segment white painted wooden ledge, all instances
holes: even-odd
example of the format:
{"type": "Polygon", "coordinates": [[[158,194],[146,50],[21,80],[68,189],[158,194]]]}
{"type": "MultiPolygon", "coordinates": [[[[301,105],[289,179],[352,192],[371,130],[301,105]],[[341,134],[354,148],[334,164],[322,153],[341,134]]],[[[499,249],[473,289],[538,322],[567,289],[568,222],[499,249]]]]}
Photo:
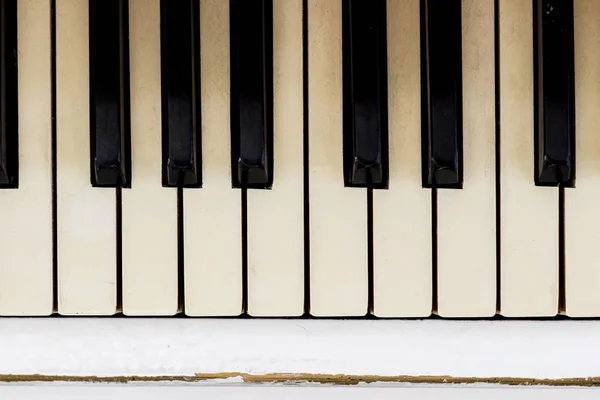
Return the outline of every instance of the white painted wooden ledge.
{"type": "Polygon", "coordinates": [[[4,318],[0,320],[0,374],[71,376],[126,376],[155,377],[238,372],[257,375],[274,373],[371,375],[384,376],[446,376],[472,378],[490,378],[499,377],[544,379],[600,377],[600,321],[456,321],[434,320],[395,321],[325,320],[228,320],[206,319],[160,319],[28,318],[24,319],[4,318]]]}

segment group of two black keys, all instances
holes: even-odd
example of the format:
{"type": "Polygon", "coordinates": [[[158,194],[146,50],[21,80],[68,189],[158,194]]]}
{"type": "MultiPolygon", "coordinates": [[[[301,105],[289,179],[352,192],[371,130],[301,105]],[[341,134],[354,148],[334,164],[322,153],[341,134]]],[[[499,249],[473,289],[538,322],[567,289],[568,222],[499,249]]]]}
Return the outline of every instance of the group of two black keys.
{"type": "MultiPolygon", "coordinates": [[[[388,179],[388,142],[386,0],[336,0],[342,2],[343,92],[343,167],[345,186],[386,188],[388,179]]],[[[267,188],[273,184],[273,0],[228,0],[230,8],[231,150],[232,185],[236,187],[267,188]]],[[[421,0],[422,152],[423,187],[461,188],[463,183],[461,0],[421,0]]],[[[89,0],[90,117],[90,165],[92,186],[131,188],[129,83],[128,0],[89,0]]],[[[161,0],[162,176],[163,187],[202,187],[199,0],[161,0]]],[[[573,0],[532,0],[534,15],[535,135],[536,149],[534,181],[539,185],[568,185],[574,181],[574,87],[573,0]]],[[[3,0],[0,9],[1,97],[0,118],[0,186],[18,187],[16,20],[16,0],[3,0]]]]}

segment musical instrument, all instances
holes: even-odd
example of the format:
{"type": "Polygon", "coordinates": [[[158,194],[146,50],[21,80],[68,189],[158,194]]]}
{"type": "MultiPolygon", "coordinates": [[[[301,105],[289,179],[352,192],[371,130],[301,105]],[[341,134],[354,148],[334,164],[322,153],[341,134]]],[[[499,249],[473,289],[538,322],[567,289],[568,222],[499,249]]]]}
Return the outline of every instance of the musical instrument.
{"type": "MultiPolygon", "coordinates": [[[[333,347],[347,326],[366,327],[362,339],[382,342],[371,365],[355,375],[433,375],[408,361],[400,368],[373,367],[391,347],[391,336],[376,336],[379,329],[414,329],[406,338],[422,336],[420,351],[440,332],[450,334],[465,321],[383,321],[378,318],[597,317],[600,313],[600,276],[595,246],[600,239],[599,179],[597,127],[600,102],[600,4],[594,0],[185,0],[2,0],[0,12],[0,231],[0,316],[143,316],[244,317],[234,322],[169,319],[149,323],[150,331],[165,329],[172,340],[184,340],[175,330],[206,329],[206,338],[232,324],[232,342],[264,323],[248,346],[264,351],[272,343],[269,328],[281,334],[299,321],[249,321],[246,317],[367,317],[366,322],[302,321],[317,329],[331,329],[332,341],[298,341],[298,370],[263,368],[262,372],[306,373],[311,364],[300,356],[318,342],[333,347]]],[[[519,326],[539,339],[537,324],[497,321],[476,323],[462,343],[487,343],[495,337],[519,337],[519,326]]],[[[593,364],[567,373],[551,361],[549,371],[484,369],[478,377],[573,378],[598,370],[593,364]]],[[[557,343],[563,328],[575,339],[589,325],[550,320],[542,324],[558,336],[536,342],[525,358],[557,343]]],[[[91,320],[42,318],[23,329],[55,336],[68,325],[76,331],[91,320]]],[[[125,319],[107,323],[106,332],[118,332],[125,323],[130,347],[146,322],[125,319]]],[[[75,335],[57,349],[106,346],[93,340],[78,342],[75,335]]],[[[323,372],[352,374],[357,363],[345,366],[341,354],[331,355],[341,362],[323,372]]],[[[41,364],[33,369],[14,367],[18,374],[51,373],[41,364]]],[[[184,375],[202,372],[191,361],[179,371],[184,375]]],[[[112,374],[144,374],[143,370],[109,369],[112,374]]],[[[251,356],[241,363],[243,372],[255,369],[251,356]]],[[[190,349],[184,347],[169,354],[177,359],[190,349]]],[[[461,355],[447,351],[448,366],[461,355]]],[[[30,323],[4,317],[15,327],[30,323]]],[[[473,354],[472,365],[479,365],[481,354],[473,354]]],[[[234,358],[220,366],[234,368],[234,358]]],[[[440,375],[453,373],[442,365],[440,375]]],[[[203,357],[197,348],[189,356],[203,357]]]]}
{"type": "Polygon", "coordinates": [[[198,2],[39,0],[3,2],[4,98],[2,160],[6,188],[0,191],[5,229],[1,230],[0,315],[123,315],[253,316],[414,317],[480,317],[597,316],[600,310],[595,250],[595,168],[596,38],[594,19],[600,9],[590,2],[541,2],[499,1],[433,1],[399,0],[373,3],[316,1],[198,2]]]}

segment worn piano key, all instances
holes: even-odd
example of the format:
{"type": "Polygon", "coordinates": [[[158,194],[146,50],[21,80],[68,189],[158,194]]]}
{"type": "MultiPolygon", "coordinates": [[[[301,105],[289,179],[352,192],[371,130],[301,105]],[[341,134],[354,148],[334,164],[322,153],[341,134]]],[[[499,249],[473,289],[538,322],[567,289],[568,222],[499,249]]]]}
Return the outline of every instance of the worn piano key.
{"type": "Polygon", "coordinates": [[[423,190],[421,168],[420,93],[421,85],[419,45],[420,25],[420,0],[387,0],[387,15],[389,123],[389,171],[388,190],[373,190],[373,315],[380,317],[428,317],[432,310],[432,202],[431,190],[423,190]]]}
{"type": "Polygon", "coordinates": [[[2,94],[0,101],[0,188],[18,188],[18,117],[17,104],[18,100],[17,93],[17,0],[9,0],[0,2],[0,87],[2,94]]]}
{"type": "Polygon", "coordinates": [[[129,65],[128,32],[128,0],[89,0],[89,40],[90,72],[90,135],[92,179],[92,186],[118,187],[131,187],[129,147],[130,125],[129,107],[129,65]]]}
{"type": "Polygon", "coordinates": [[[344,0],[343,5],[343,76],[344,84],[343,105],[344,157],[346,184],[352,186],[386,187],[387,183],[387,108],[386,25],[386,0],[344,0]]]}
{"type": "Polygon", "coordinates": [[[575,59],[575,114],[577,130],[577,141],[571,144],[576,147],[577,163],[576,189],[564,190],[564,216],[565,258],[564,262],[565,288],[565,313],[570,317],[600,317],[600,270],[598,262],[598,243],[600,243],[600,209],[597,202],[600,197],[598,154],[600,147],[600,136],[597,131],[600,124],[600,92],[599,88],[600,78],[600,25],[600,3],[596,0],[579,0],[573,3],[575,17],[577,21],[574,27],[575,59]]]}
{"type": "Polygon", "coordinates": [[[271,190],[247,190],[247,265],[251,267],[248,274],[247,287],[248,296],[247,313],[252,316],[301,316],[304,311],[304,195],[304,182],[303,159],[304,151],[303,80],[303,0],[288,0],[273,2],[273,90],[274,104],[273,113],[274,151],[277,156],[274,160],[274,167],[277,171],[271,190]]]}
{"type": "Polygon", "coordinates": [[[232,175],[234,187],[268,187],[272,185],[273,178],[272,129],[273,109],[272,90],[272,0],[230,0],[231,80],[231,125],[232,147],[232,175]]]}
{"type": "Polygon", "coordinates": [[[307,85],[308,162],[309,198],[310,278],[310,313],[314,316],[364,316],[368,311],[368,301],[367,194],[367,189],[346,187],[344,181],[343,166],[343,73],[342,34],[342,1],[309,0],[307,14],[307,64],[308,72],[307,85]]]}
{"type": "Polygon", "coordinates": [[[428,187],[461,187],[463,178],[462,165],[462,89],[461,0],[421,0],[422,52],[422,111],[423,115],[422,120],[424,150],[423,169],[423,186],[428,187]]]}
{"type": "Polygon", "coordinates": [[[131,116],[131,130],[132,172],[134,183],[130,189],[122,191],[121,198],[122,214],[121,221],[122,311],[124,315],[174,315],[178,309],[178,241],[177,188],[164,188],[160,178],[163,165],[160,155],[162,146],[160,109],[161,103],[161,87],[160,2],[156,0],[130,0],[129,6],[130,20],[131,116]]]}
{"type": "Polygon", "coordinates": [[[496,312],[496,237],[497,231],[496,220],[495,139],[496,130],[495,51],[495,0],[462,0],[463,44],[463,113],[464,186],[462,190],[437,190],[437,314],[444,317],[492,317],[496,312]]]}
{"type": "MultiPolygon", "coordinates": [[[[52,79],[51,56],[51,17],[50,2],[46,0],[18,1],[18,52],[19,123],[20,139],[19,190],[0,190],[0,218],[3,227],[0,231],[0,241],[2,248],[2,262],[0,266],[0,315],[40,316],[53,314],[53,247],[52,232],[53,228],[52,211],[52,146],[51,85],[52,79]]],[[[13,6],[17,1],[2,1],[3,6],[13,6]]],[[[84,169],[86,179],[89,170],[84,169]]]]}
{"type": "Polygon", "coordinates": [[[199,33],[198,0],[161,0],[161,62],[162,84],[163,173],[163,186],[201,186],[201,141],[200,137],[201,117],[199,97],[200,93],[199,60],[199,33]]]}
{"type": "Polygon", "coordinates": [[[574,147],[575,133],[574,100],[574,37],[573,0],[534,0],[534,48],[535,90],[536,90],[534,119],[536,136],[536,184],[555,186],[561,184],[572,185],[575,174],[575,158],[574,147]]]}
{"type": "Polygon", "coordinates": [[[499,206],[501,211],[498,229],[500,233],[500,252],[499,281],[500,314],[506,317],[554,316],[558,311],[559,242],[558,189],[550,187],[541,187],[533,184],[535,159],[534,142],[534,121],[533,14],[532,2],[519,0],[498,0],[498,71],[500,148],[500,177],[499,206]]]}
{"type": "Polygon", "coordinates": [[[229,2],[222,0],[201,0],[199,9],[201,50],[201,80],[206,83],[201,86],[201,103],[203,119],[203,189],[183,189],[183,212],[184,287],[185,313],[189,316],[238,316],[242,311],[242,264],[241,189],[232,188],[231,166],[230,107],[230,73],[229,2]]]}
{"type": "Polygon", "coordinates": [[[89,30],[89,2],[80,0],[61,0],[55,2],[56,78],[56,209],[57,299],[58,312],[62,315],[113,315],[117,307],[117,213],[115,188],[105,188],[101,190],[90,185],[90,156],[89,152],[91,135],[86,134],[90,127],[89,30]]]}

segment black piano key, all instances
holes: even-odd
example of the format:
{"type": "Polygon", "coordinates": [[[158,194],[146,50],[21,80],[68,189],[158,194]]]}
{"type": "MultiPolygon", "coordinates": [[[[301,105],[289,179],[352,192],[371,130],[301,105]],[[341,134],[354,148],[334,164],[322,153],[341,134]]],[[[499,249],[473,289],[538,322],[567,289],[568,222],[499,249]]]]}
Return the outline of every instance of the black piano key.
{"type": "Polygon", "coordinates": [[[91,179],[93,186],[108,187],[131,187],[130,149],[129,61],[128,26],[128,0],[89,0],[90,110],[91,179]]]}
{"type": "Polygon", "coordinates": [[[18,128],[17,61],[17,0],[3,0],[0,4],[0,122],[0,188],[18,188],[18,128]]]}
{"type": "Polygon", "coordinates": [[[198,0],[161,0],[161,76],[162,96],[163,186],[199,187],[201,183],[201,148],[200,75],[199,21],[198,0]]]}
{"type": "Polygon", "coordinates": [[[575,170],[574,61],[574,39],[573,0],[534,0],[534,58],[535,88],[536,92],[534,114],[536,142],[536,153],[535,184],[541,186],[573,186],[575,170]]]}
{"type": "Polygon", "coordinates": [[[230,0],[231,58],[231,126],[232,148],[232,182],[234,187],[261,188],[271,187],[273,180],[273,142],[272,121],[273,117],[272,24],[272,0],[230,0]]]}
{"type": "Polygon", "coordinates": [[[386,24],[386,9],[385,0],[343,0],[342,14],[343,18],[343,116],[345,180],[347,186],[365,186],[375,188],[385,188],[387,184],[387,67],[386,24]]]}
{"type": "Polygon", "coordinates": [[[421,0],[422,92],[423,166],[423,187],[461,188],[463,179],[462,140],[462,85],[461,0],[421,0]]]}

